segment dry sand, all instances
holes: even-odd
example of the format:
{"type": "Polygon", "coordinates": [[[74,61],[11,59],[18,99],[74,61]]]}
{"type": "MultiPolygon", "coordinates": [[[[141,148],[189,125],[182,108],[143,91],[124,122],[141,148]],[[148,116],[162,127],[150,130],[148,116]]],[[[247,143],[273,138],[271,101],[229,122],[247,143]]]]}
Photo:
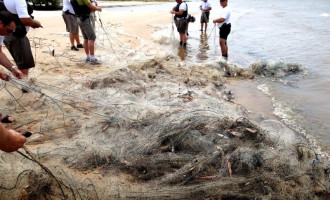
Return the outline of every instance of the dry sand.
{"type": "Polygon", "coordinates": [[[171,36],[155,38],[153,33],[169,26],[169,12],[160,13],[111,12],[101,12],[102,27],[97,23],[96,57],[102,61],[102,65],[94,66],[84,62],[85,56],[83,49],[78,52],[70,50],[69,38],[59,11],[35,12],[35,17],[43,25],[42,29],[31,30],[28,34],[37,65],[31,72],[29,81],[13,80],[1,89],[2,113],[11,113],[17,120],[11,127],[36,132],[26,143],[28,153],[21,149],[21,154],[26,155],[30,152],[40,164],[26,159],[17,153],[7,154],[1,153],[0,166],[0,199],[203,199],[307,199],[326,199],[329,194],[329,165],[318,156],[304,139],[280,123],[273,120],[266,120],[259,124],[249,120],[243,107],[232,102],[225,90],[224,63],[195,64],[184,61],[171,53],[171,36]],[[33,91],[23,95],[16,86],[27,85],[33,91]],[[41,168],[40,163],[50,170],[53,175],[41,168]]]}

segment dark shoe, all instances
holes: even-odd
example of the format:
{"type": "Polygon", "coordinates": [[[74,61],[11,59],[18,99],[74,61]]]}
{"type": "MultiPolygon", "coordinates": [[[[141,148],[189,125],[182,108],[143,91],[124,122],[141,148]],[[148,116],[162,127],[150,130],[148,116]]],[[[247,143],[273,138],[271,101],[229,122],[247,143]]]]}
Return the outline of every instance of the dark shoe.
{"type": "Polygon", "coordinates": [[[76,47],[74,46],[73,46],[72,45],[71,50],[78,51],[80,50],[76,47]]]}
{"type": "Polygon", "coordinates": [[[183,41],[180,41],[180,46],[184,45],[183,44],[183,41]]]}
{"type": "Polygon", "coordinates": [[[187,31],[186,35],[189,36],[189,33],[187,31]]]}
{"type": "Polygon", "coordinates": [[[79,44],[78,43],[77,48],[84,48],[83,44],[79,44]]]}
{"type": "MultiPolygon", "coordinates": [[[[7,115],[0,121],[3,123],[10,123],[15,122],[15,118],[13,121],[8,120],[10,119],[8,118],[12,116],[7,115]]],[[[0,114],[0,118],[2,116],[1,112],[0,114]]]]}
{"type": "Polygon", "coordinates": [[[186,47],[186,43],[182,43],[184,44],[181,46],[186,47]]]}

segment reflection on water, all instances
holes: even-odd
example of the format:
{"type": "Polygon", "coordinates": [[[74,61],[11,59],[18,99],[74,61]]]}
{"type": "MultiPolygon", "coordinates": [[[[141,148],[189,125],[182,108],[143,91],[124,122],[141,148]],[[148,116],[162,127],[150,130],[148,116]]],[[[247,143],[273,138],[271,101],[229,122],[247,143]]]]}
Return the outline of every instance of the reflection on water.
{"type": "Polygon", "coordinates": [[[184,47],[180,46],[178,48],[178,56],[182,59],[180,60],[185,60],[187,55],[188,49],[187,51],[188,46],[184,47]]]}
{"type": "Polygon", "coordinates": [[[209,58],[208,53],[208,49],[209,51],[210,47],[208,43],[208,37],[206,33],[207,32],[201,32],[200,37],[199,51],[200,52],[196,54],[197,60],[202,60],[200,61],[207,60],[209,58]]]}

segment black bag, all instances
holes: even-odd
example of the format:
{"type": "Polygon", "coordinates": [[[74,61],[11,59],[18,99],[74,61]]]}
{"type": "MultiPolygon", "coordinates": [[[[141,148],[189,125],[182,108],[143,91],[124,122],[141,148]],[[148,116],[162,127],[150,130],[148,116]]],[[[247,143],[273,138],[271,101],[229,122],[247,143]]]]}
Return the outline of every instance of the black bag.
{"type": "Polygon", "coordinates": [[[81,18],[83,16],[87,16],[89,15],[91,11],[89,7],[86,5],[79,5],[77,1],[78,0],[70,0],[70,2],[76,15],[81,18]]]}
{"type": "MultiPolygon", "coordinates": [[[[11,14],[14,16],[15,20],[16,28],[14,33],[13,34],[14,37],[20,38],[24,37],[27,33],[25,25],[24,25],[20,19],[17,14],[11,14]]],[[[30,6],[26,1],[28,13],[33,20],[35,18],[32,16],[33,10],[32,6],[30,6]]],[[[3,2],[4,1],[0,1],[0,11],[7,11],[9,12],[5,6],[3,2]]]]}

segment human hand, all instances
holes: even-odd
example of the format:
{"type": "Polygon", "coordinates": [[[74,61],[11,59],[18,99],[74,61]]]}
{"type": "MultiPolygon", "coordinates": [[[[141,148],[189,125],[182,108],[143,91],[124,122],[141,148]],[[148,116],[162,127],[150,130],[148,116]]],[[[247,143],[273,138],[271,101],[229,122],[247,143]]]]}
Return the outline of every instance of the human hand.
{"type": "Polygon", "coordinates": [[[35,19],[33,25],[30,26],[33,28],[38,28],[42,27],[40,22],[36,20],[35,19]]]}
{"type": "Polygon", "coordinates": [[[15,68],[12,72],[12,73],[16,78],[21,79],[25,76],[23,74],[19,69],[15,68]]]}
{"type": "Polygon", "coordinates": [[[102,8],[100,7],[98,7],[98,11],[102,12],[102,8]]]}
{"type": "Polygon", "coordinates": [[[13,152],[18,150],[18,149],[23,147],[25,142],[26,142],[26,138],[23,136],[18,132],[12,129],[10,129],[9,131],[8,129],[8,134],[7,141],[6,145],[2,150],[6,152],[13,152]]]}
{"type": "Polygon", "coordinates": [[[4,80],[5,81],[9,81],[9,80],[11,76],[8,74],[4,72],[1,72],[0,70],[0,79],[4,80]]]}

